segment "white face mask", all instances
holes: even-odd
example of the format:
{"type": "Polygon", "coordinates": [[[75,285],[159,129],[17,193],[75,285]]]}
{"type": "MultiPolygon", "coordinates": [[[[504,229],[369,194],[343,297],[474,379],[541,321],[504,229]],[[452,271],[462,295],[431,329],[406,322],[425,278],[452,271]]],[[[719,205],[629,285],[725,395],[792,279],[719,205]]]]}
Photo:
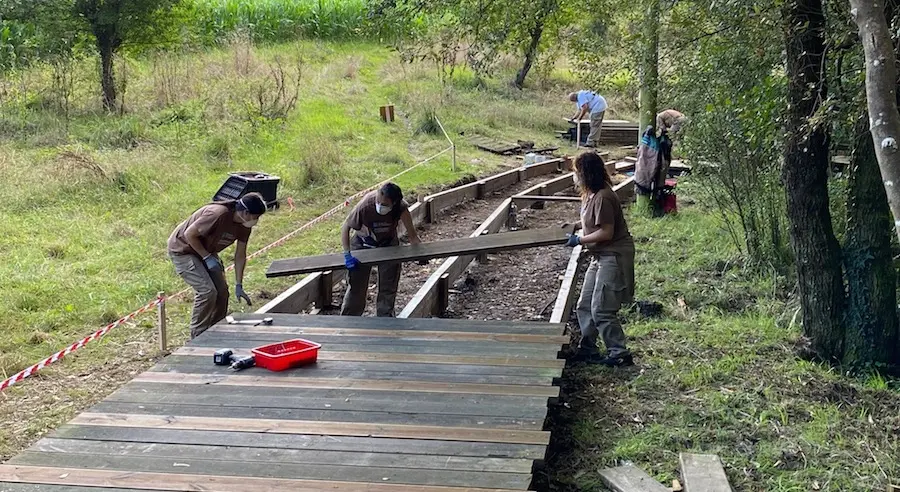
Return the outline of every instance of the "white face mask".
{"type": "Polygon", "coordinates": [[[251,219],[253,220],[244,221],[243,224],[245,227],[250,228],[251,228],[258,224],[258,219],[251,219]]]}
{"type": "Polygon", "coordinates": [[[390,213],[392,209],[392,206],[386,206],[382,204],[378,203],[375,204],[376,208],[376,212],[380,215],[386,215],[390,213]]]}

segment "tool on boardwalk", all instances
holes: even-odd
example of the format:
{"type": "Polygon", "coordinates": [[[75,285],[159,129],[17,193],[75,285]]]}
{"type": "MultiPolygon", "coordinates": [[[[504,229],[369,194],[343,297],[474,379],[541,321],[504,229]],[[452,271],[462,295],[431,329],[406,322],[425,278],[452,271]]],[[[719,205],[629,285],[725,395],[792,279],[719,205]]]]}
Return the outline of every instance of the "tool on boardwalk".
{"type": "MultiPolygon", "coordinates": [[[[513,250],[565,244],[575,229],[571,226],[563,228],[555,227],[545,229],[527,230],[423,243],[415,245],[356,250],[352,256],[363,265],[371,265],[475,254],[485,254],[513,250]]],[[[276,277],[346,268],[344,254],[339,253],[326,255],[278,260],[272,263],[266,273],[267,277],[276,277]]]]}
{"type": "Polygon", "coordinates": [[[253,367],[256,363],[255,356],[251,355],[235,360],[231,365],[231,369],[235,371],[239,371],[249,367],[253,367]]]}
{"type": "Polygon", "coordinates": [[[220,366],[227,366],[232,364],[233,360],[233,349],[218,349],[214,354],[214,364],[220,366]]]}
{"type": "Polygon", "coordinates": [[[225,317],[227,324],[235,324],[256,326],[263,325],[272,325],[274,321],[272,317],[266,317],[262,319],[254,320],[238,320],[233,317],[229,315],[225,317]]]}

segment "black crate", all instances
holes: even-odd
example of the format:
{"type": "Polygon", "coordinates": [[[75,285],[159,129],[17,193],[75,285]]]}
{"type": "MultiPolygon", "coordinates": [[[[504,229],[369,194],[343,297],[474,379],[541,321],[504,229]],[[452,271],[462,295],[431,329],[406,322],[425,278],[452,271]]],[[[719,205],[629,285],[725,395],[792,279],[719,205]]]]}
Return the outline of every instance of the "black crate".
{"type": "Polygon", "coordinates": [[[272,208],[278,207],[277,196],[277,188],[280,181],[280,177],[260,172],[238,172],[234,173],[230,173],[229,177],[216,193],[212,201],[236,200],[248,193],[253,192],[257,192],[261,194],[269,207],[272,208]]]}

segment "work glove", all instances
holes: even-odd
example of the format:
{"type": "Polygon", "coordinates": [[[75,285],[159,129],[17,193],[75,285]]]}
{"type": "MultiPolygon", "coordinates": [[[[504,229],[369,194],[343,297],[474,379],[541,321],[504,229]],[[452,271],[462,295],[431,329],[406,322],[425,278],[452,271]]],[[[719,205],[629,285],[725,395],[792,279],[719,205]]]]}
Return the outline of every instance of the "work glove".
{"type": "Polygon", "coordinates": [[[252,304],[250,296],[243,290],[242,284],[239,283],[235,285],[235,296],[239,304],[242,299],[246,301],[248,306],[251,306],[252,304]]]}
{"type": "Polygon", "coordinates": [[[581,237],[576,234],[570,234],[567,241],[566,246],[571,247],[575,247],[581,244],[581,237]]]}
{"type": "Polygon", "coordinates": [[[204,257],[203,260],[207,269],[214,272],[222,270],[223,266],[218,257],[212,254],[211,254],[204,257]]]}
{"type": "Polygon", "coordinates": [[[357,268],[360,264],[359,260],[353,257],[349,251],[344,253],[345,267],[349,270],[353,270],[357,268]]]}

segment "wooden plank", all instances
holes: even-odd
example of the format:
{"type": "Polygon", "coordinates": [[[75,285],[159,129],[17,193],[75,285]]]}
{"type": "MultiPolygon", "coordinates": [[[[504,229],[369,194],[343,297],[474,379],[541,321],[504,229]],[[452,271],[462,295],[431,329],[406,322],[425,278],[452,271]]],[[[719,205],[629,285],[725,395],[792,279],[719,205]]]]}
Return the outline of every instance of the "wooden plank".
{"type": "MultiPolygon", "coordinates": [[[[494,320],[442,319],[431,319],[427,320],[352,316],[329,316],[298,314],[284,314],[274,313],[266,316],[273,319],[274,324],[285,326],[360,328],[414,329],[458,331],[489,331],[499,333],[534,333],[535,328],[541,333],[554,329],[552,325],[544,322],[518,321],[513,320],[498,322],[494,320]],[[505,331],[509,329],[514,331],[505,331]]],[[[244,322],[260,320],[264,317],[254,313],[245,313],[235,312],[231,315],[237,320],[244,322]]],[[[559,324],[557,328],[561,330],[565,327],[559,324]]]]}
{"type": "Polygon", "coordinates": [[[559,388],[548,384],[538,385],[487,383],[468,383],[410,380],[397,379],[393,380],[377,379],[338,379],[284,376],[286,373],[271,373],[261,372],[254,374],[222,374],[159,372],[149,371],[136,376],[134,382],[166,383],[196,385],[252,386],[275,388],[303,388],[336,389],[367,391],[383,391],[437,393],[450,393],[484,395],[498,395],[549,398],[559,397],[559,388]]]}
{"type": "Polygon", "coordinates": [[[517,183],[520,181],[520,176],[519,169],[517,168],[483,179],[479,181],[482,191],[482,196],[486,196],[497,191],[504,189],[517,183]]]}
{"type": "Polygon", "coordinates": [[[512,334],[476,332],[466,332],[411,330],[391,330],[339,328],[295,327],[268,325],[253,326],[239,325],[216,325],[207,331],[214,333],[226,333],[231,332],[244,334],[255,333],[301,335],[324,335],[354,337],[356,336],[369,337],[401,338],[457,341],[491,341],[521,343],[562,344],[569,342],[568,337],[553,335],[512,334]]]}
{"type": "Polygon", "coordinates": [[[161,363],[148,372],[159,373],[216,376],[235,375],[240,378],[267,376],[279,380],[285,381],[284,385],[291,385],[294,380],[310,378],[331,380],[338,379],[361,380],[371,380],[391,382],[401,381],[408,382],[452,384],[472,384],[541,387],[551,386],[554,377],[512,376],[474,374],[458,374],[447,372],[412,373],[407,371],[382,372],[378,371],[339,371],[319,369],[317,365],[311,365],[289,371],[273,372],[260,368],[250,368],[236,373],[227,367],[219,366],[199,366],[194,364],[180,365],[161,363]]]}
{"type": "MultiPolygon", "coordinates": [[[[349,352],[329,351],[324,348],[319,351],[318,360],[372,362],[412,362],[428,364],[449,365],[478,365],[561,369],[565,366],[565,359],[535,359],[512,356],[501,356],[486,357],[451,355],[396,354],[372,352],[349,352]]],[[[183,347],[175,351],[175,354],[211,357],[217,348],[211,347],[183,347]]]]}
{"type": "Polygon", "coordinates": [[[549,196],[516,195],[512,197],[515,202],[528,201],[537,201],[560,202],[581,202],[582,198],[575,196],[559,196],[557,195],[549,196]]]}
{"type": "Polygon", "coordinates": [[[575,285],[577,281],[577,276],[580,264],[583,247],[580,245],[573,248],[558,294],[550,320],[551,323],[560,323],[568,321],[576,293],[575,285]]]}
{"type": "Polygon", "coordinates": [[[431,213],[436,215],[447,209],[478,198],[479,188],[478,182],[474,182],[437,193],[429,196],[424,199],[431,203],[431,213]]]}
{"type": "Polygon", "coordinates": [[[22,483],[4,483],[0,482],[0,492],[135,492],[139,491],[144,492],[164,492],[159,489],[155,489],[113,488],[109,488],[105,487],[101,489],[94,487],[70,486],[44,484],[22,483]]]}
{"type": "Polygon", "coordinates": [[[163,473],[149,472],[134,472],[124,473],[119,470],[109,470],[40,466],[0,465],[0,482],[31,483],[72,486],[115,487],[174,491],[195,490],[209,492],[232,492],[238,488],[242,492],[269,492],[273,490],[289,490],[293,492],[320,492],[325,489],[334,492],[503,492],[503,490],[462,487],[409,485],[394,483],[361,483],[357,482],[267,478],[234,475],[230,476],[174,473],[170,470],[163,473]]]}
{"type": "Polygon", "coordinates": [[[599,474],[604,484],[614,492],[670,492],[669,490],[640,469],[631,465],[599,470],[599,474]]]}
{"type": "Polygon", "coordinates": [[[629,177],[627,180],[613,187],[613,190],[617,195],[622,202],[626,202],[631,200],[634,194],[634,189],[635,183],[633,177],[629,177]]]}
{"type": "Polygon", "coordinates": [[[415,413],[401,411],[399,405],[392,411],[373,412],[355,411],[335,411],[329,408],[313,409],[304,409],[230,406],[145,403],[103,401],[92,407],[91,411],[96,413],[207,418],[222,418],[259,419],[288,422],[310,422],[329,421],[336,423],[379,425],[423,426],[447,428],[477,428],[495,430],[520,430],[539,431],[543,428],[544,418],[520,418],[500,416],[482,416],[451,414],[415,413]]]}
{"type": "Polygon", "coordinates": [[[562,162],[562,158],[557,158],[555,159],[551,159],[538,163],[530,165],[524,167],[525,171],[525,180],[559,171],[559,167],[562,162]]]}
{"type": "MultiPolygon", "coordinates": [[[[487,253],[564,244],[572,230],[558,226],[544,229],[529,230],[467,238],[454,239],[407,246],[389,247],[358,251],[353,254],[361,263],[374,265],[385,263],[411,261],[468,254],[487,253]]],[[[279,277],[332,269],[339,270],[344,268],[344,258],[342,253],[326,255],[279,260],[272,263],[266,273],[266,277],[279,277]]]]}
{"type": "MultiPolygon", "coordinates": [[[[444,275],[448,275],[447,279],[448,283],[454,282],[465,270],[475,257],[474,255],[465,255],[463,256],[453,256],[445,260],[439,268],[431,275],[399,314],[397,318],[414,318],[437,314],[437,296],[440,280],[444,275]]],[[[469,237],[477,237],[487,233],[497,233],[506,219],[512,201],[507,197],[469,237]]]]}
{"type": "Polygon", "coordinates": [[[679,458],[685,492],[733,492],[729,483],[720,459],[716,455],[700,454],[680,453],[679,458]]]}
{"type": "MultiPolygon", "coordinates": [[[[306,276],[299,282],[289,288],[257,310],[256,313],[263,314],[283,313],[288,314],[298,313],[306,308],[321,297],[321,290],[323,283],[323,276],[322,272],[315,272],[306,276]]],[[[338,270],[331,273],[332,288],[345,277],[346,270],[338,270]]]]}
{"type": "Polygon", "coordinates": [[[574,186],[574,173],[568,173],[559,177],[539,184],[531,187],[516,195],[519,196],[524,196],[535,195],[540,196],[553,195],[574,186]]]}
{"type": "Polygon", "coordinates": [[[348,451],[395,454],[410,453],[425,455],[487,457],[536,460],[544,458],[545,447],[537,445],[505,444],[453,441],[397,439],[343,436],[339,439],[316,434],[296,434],[292,435],[219,431],[200,431],[97,426],[65,425],[51,433],[52,437],[70,439],[86,439],[115,442],[204,445],[224,447],[232,446],[287,450],[294,449],[320,451],[348,451]]]}
{"type": "Polygon", "coordinates": [[[635,170],[636,161],[631,161],[626,159],[625,161],[620,161],[615,163],[616,172],[621,173],[635,170]]]}
{"type": "Polygon", "coordinates": [[[540,431],[495,429],[410,425],[357,423],[321,421],[289,421],[281,420],[167,416],[161,415],[138,415],[85,412],[74,418],[70,423],[84,425],[160,428],[191,430],[223,430],[239,432],[255,432],[289,434],[320,434],[338,436],[379,437],[405,439],[431,439],[453,441],[471,441],[518,444],[549,445],[549,432],[540,431]]]}
{"type": "Polygon", "coordinates": [[[317,389],[303,388],[280,388],[277,394],[272,394],[265,388],[242,387],[238,388],[214,385],[205,386],[170,384],[132,383],[111,394],[104,402],[152,404],[219,405],[226,407],[261,408],[318,409],[326,408],[337,412],[344,411],[379,412],[396,410],[399,401],[403,412],[457,415],[514,417],[524,419],[544,419],[547,411],[547,400],[542,398],[496,395],[484,395],[472,396],[459,394],[317,389]]]}
{"type": "Polygon", "coordinates": [[[158,372],[151,372],[140,373],[133,381],[140,382],[172,383],[198,385],[255,386],[275,388],[298,388],[380,390],[404,392],[475,394],[484,395],[500,395],[551,398],[559,397],[559,387],[553,386],[488,384],[474,383],[451,383],[395,380],[353,379],[335,379],[304,377],[255,376],[235,374],[224,374],[220,375],[158,372]]]}
{"type": "MultiPolygon", "coordinates": [[[[516,459],[407,454],[403,453],[391,454],[368,452],[311,450],[305,449],[261,449],[254,446],[228,446],[227,457],[229,461],[268,463],[292,463],[312,465],[332,465],[336,463],[347,466],[416,469],[426,470],[437,468],[448,470],[508,473],[531,473],[532,460],[516,459]]],[[[50,454],[61,453],[76,455],[93,455],[140,456],[152,458],[166,458],[180,460],[222,460],[223,450],[220,446],[119,442],[50,438],[44,438],[28,450],[50,454]]]]}

